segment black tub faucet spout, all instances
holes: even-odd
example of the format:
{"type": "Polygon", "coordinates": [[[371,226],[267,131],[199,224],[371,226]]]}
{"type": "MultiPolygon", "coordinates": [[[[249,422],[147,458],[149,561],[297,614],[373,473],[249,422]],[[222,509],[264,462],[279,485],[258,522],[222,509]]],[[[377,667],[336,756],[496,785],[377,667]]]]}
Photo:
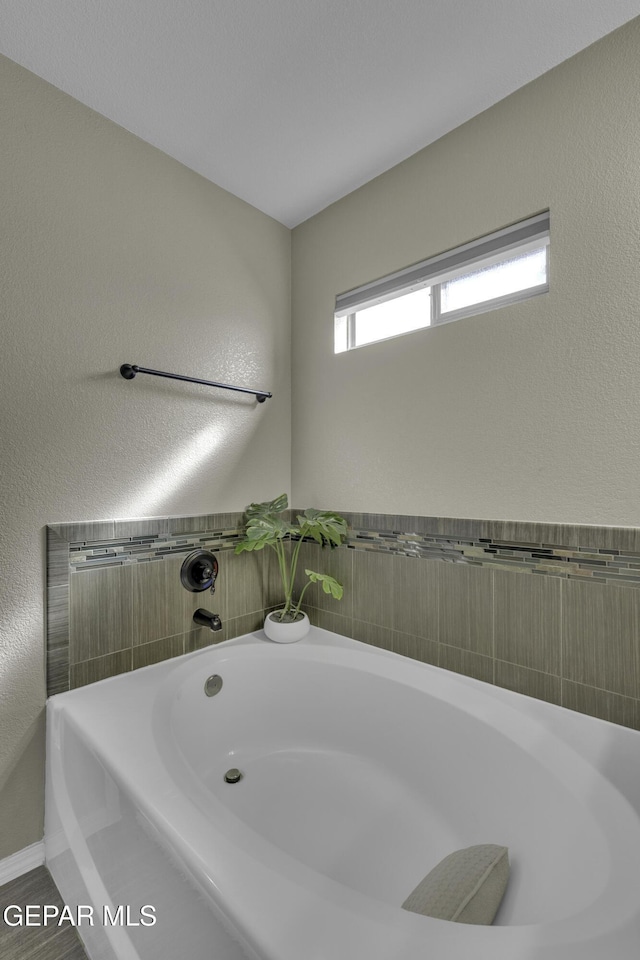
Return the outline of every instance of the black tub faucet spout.
{"type": "Polygon", "coordinates": [[[202,608],[198,608],[193,615],[193,621],[199,626],[204,626],[215,632],[216,632],[222,629],[222,623],[219,615],[202,608]]]}

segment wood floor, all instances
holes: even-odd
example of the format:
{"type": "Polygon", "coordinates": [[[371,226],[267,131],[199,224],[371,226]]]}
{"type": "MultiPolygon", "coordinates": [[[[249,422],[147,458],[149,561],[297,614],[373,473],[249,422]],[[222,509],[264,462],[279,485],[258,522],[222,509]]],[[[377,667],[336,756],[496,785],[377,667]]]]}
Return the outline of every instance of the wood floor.
{"type": "MultiPolygon", "coordinates": [[[[43,866],[33,870],[0,888],[0,960],[88,960],[75,928],[67,921],[59,927],[55,925],[21,926],[12,927],[6,924],[3,918],[5,907],[13,904],[24,908],[26,904],[55,905],[62,911],[63,901],[47,869],[43,866]]],[[[16,911],[12,911],[8,918],[12,920],[16,911]]]]}

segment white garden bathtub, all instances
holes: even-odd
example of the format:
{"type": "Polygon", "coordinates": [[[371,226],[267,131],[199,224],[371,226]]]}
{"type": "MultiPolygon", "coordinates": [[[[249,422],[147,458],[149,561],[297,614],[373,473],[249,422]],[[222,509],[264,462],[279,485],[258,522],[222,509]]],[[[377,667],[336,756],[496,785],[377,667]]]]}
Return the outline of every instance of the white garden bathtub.
{"type": "Polygon", "coordinates": [[[275,645],[259,633],[51,698],[48,705],[46,860],[66,902],[95,906],[95,926],[78,929],[93,960],[360,960],[636,960],[640,954],[640,734],[313,628],[308,638],[293,645],[275,645]],[[408,913],[399,906],[425,874],[451,851],[481,842],[509,846],[512,869],[508,890],[493,927],[456,924],[408,913]],[[133,921],[143,903],[156,907],[155,927],[102,926],[103,904],[130,906],[133,921]],[[223,678],[221,691],[206,697],[203,684],[212,673],[223,678]],[[228,768],[240,768],[244,778],[232,785],[223,781],[228,768]]]}

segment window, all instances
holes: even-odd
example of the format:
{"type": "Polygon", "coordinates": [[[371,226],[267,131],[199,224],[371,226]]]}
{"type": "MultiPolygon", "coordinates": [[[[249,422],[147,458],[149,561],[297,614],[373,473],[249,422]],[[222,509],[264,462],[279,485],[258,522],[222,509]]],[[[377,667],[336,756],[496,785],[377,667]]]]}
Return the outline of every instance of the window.
{"type": "Polygon", "coordinates": [[[549,291],[549,215],[548,211],[338,296],[335,311],[335,353],[341,352],[424,328],[484,312],[549,291]]]}

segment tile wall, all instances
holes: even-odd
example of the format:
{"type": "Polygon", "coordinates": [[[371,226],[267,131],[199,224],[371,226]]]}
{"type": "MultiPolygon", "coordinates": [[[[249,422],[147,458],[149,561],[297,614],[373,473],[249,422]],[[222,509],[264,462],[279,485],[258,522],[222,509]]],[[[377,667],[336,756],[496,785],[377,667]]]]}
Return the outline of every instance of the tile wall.
{"type": "Polygon", "coordinates": [[[351,528],[347,545],[333,551],[311,543],[303,545],[299,565],[334,575],[345,587],[344,597],[339,603],[312,586],[307,593],[310,621],[324,628],[492,683],[640,730],[640,532],[634,528],[558,527],[547,525],[345,514],[351,528]]]}
{"type": "MultiPolygon", "coordinates": [[[[345,514],[350,526],[348,543],[333,551],[308,542],[302,545],[298,580],[306,567],[334,575],[346,587],[342,601],[335,601],[315,585],[306,593],[311,622],[336,632],[573,709],[640,729],[640,529],[515,523],[440,518],[345,514]]],[[[184,518],[63,525],[48,528],[48,693],[60,692],[260,628],[265,614],[280,598],[271,551],[235,556],[233,548],[242,532],[241,513],[184,518]],[[199,547],[214,550],[220,563],[216,594],[187,592],[180,583],[179,569],[186,554],[199,547]],[[200,605],[220,614],[224,628],[218,635],[192,624],[192,614],[200,605]]]]}
{"type": "Polygon", "coordinates": [[[278,599],[271,566],[256,554],[235,555],[233,548],[241,535],[242,513],[196,517],[49,526],[47,530],[48,556],[47,625],[47,688],[50,695],[201,648],[260,628],[266,612],[278,599]],[[181,585],[180,568],[187,554],[199,548],[214,551],[220,565],[215,592],[190,593],[181,585]],[[223,630],[214,633],[193,623],[193,614],[199,606],[221,615],[223,630]]]}

